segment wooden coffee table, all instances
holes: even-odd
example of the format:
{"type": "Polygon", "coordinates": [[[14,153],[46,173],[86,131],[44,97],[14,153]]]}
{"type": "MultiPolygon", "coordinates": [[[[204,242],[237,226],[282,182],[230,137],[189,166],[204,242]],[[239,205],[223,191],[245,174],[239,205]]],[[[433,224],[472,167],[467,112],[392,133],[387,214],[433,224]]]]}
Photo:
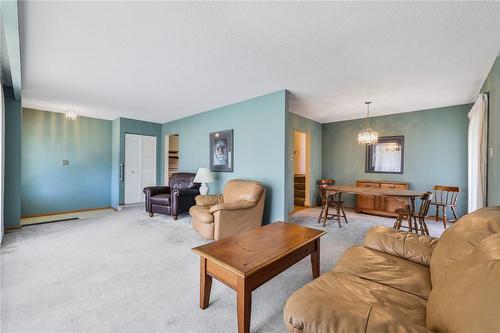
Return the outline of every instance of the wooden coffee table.
{"type": "Polygon", "coordinates": [[[298,225],[281,222],[277,222],[261,227],[211,243],[194,248],[193,251],[200,255],[200,309],[208,308],[213,277],[237,292],[237,303],[238,333],[249,333],[251,309],[251,295],[252,291],[307,256],[311,255],[312,274],[314,279],[320,275],[320,237],[326,233],[325,231],[304,227],[298,225]]]}

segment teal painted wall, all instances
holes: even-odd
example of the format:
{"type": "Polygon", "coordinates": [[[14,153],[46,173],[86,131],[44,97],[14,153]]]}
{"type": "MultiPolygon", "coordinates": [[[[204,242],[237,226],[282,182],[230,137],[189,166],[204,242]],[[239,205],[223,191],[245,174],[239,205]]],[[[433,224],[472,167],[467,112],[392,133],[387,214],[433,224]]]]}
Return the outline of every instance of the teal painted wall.
{"type": "Polygon", "coordinates": [[[119,168],[120,160],[120,117],[112,121],[112,143],[111,141],[112,149],[112,157],[111,180],[111,190],[110,188],[111,196],[111,206],[116,209],[118,209],[120,202],[119,198],[120,196],[120,166],[119,168]]]}
{"type": "Polygon", "coordinates": [[[157,184],[160,184],[161,178],[161,150],[161,133],[162,125],[158,123],[149,122],[126,118],[119,118],[119,126],[114,123],[114,128],[119,131],[119,160],[118,164],[114,163],[113,166],[113,178],[112,183],[115,184],[117,178],[119,185],[119,203],[124,204],[124,181],[119,181],[119,163],[124,163],[125,159],[125,134],[134,134],[155,136],[157,140],[157,166],[156,168],[157,174],[156,178],[157,184]],[[117,169],[118,173],[115,173],[117,169]]]}
{"type": "Polygon", "coordinates": [[[4,178],[4,224],[5,228],[15,228],[20,226],[21,206],[21,101],[14,98],[14,93],[11,87],[3,87],[5,106],[5,135],[4,178]]]}
{"type": "Polygon", "coordinates": [[[488,206],[496,206],[500,205],[500,57],[497,57],[487,78],[481,90],[489,93],[489,123],[488,146],[493,149],[493,157],[490,156],[488,151],[488,206]]]}
{"type": "MultiPolygon", "coordinates": [[[[324,178],[334,178],[338,184],[355,184],[356,179],[375,179],[405,181],[410,182],[410,188],[421,191],[430,190],[435,184],[460,186],[461,190],[458,205],[459,214],[465,214],[467,206],[467,130],[468,122],[467,115],[472,105],[468,104],[371,118],[370,125],[382,136],[405,135],[404,174],[383,174],[365,173],[365,147],[357,145],[357,133],[366,126],[366,120],[363,119],[323,124],[322,165],[322,174],[324,178]]],[[[347,206],[354,206],[354,195],[349,195],[346,201],[347,206]]]]}
{"type": "Polygon", "coordinates": [[[66,120],[64,114],[23,108],[22,119],[21,207],[21,213],[22,217],[66,211],[110,207],[111,153],[111,121],[84,117],[79,117],[74,121],[66,120]],[[70,165],[62,166],[62,160],[68,160],[70,165]]]}
{"type": "MultiPolygon", "coordinates": [[[[286,219],[285,188],[286,177],[285,173],[286,121],[286,92],[283,90],[230,105],[178,120],[162,124],[162,139],[166,135],[179,134],[179,170],[187,172],[196,172],[199,167],[209,167],[209,133],[222,130],[234,129],[234,173],[214,173],[216,181],[210,185],[210,193],[220,193],[228,180],[237,178],[255,180],[260,182],[266,187],[267,193],[264,217],[264,223],[286,219]]],[[[162,153],[162,171],[164,167],[164,157],[162,153]]]]}
{"type": "Polygon", "coordinates": [[[288,211],[293,211],[294,201],[294,183],[293,179],[294,171],[294,162],[291,157],[294,150],[294,132],[299,131],[307,134],[309,140],[310,152],[309,199],[311,207],[317,204],[318,190],[316,183],[321,177],[322,145],[322,124],[293,113],[289,113],[287,122],[288,126],[288,142],[287,175],[288,179],[287,186],[287,197],[288,211]]]}

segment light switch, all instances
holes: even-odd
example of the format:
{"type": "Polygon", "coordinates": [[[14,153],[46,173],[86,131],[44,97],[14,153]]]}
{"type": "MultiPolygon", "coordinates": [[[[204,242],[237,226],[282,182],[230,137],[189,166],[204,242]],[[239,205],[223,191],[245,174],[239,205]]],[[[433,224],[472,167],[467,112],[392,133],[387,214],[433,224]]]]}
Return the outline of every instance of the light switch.
{"type": "Polygon", "coordinates": [[[493,147],[490,147],[490,158],[493,158],[493,147]]]}
{"type": "Polygon", "coordinates": [[[65,166],[69,165],[69,160],[62,160],[62,165],[65,166]]]}

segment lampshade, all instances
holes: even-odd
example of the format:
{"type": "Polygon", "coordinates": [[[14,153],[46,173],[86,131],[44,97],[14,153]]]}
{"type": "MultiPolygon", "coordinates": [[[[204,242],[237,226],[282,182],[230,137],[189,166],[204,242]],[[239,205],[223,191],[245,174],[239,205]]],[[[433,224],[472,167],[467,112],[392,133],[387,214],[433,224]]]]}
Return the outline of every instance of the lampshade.
{"type": "Polygon", "coordinates": [[[199,168],[195,177],[194,180],[195,183],[210,183],[214,181],[213,175],[212,174],[208,168],[199,168]]]}
{"type": "Polygon", "coordinates": [[[370,145],[375,144],[378,142],[378,133],[372,129],[370,128],[366,128],[361,131],[358,135],[358,144],[366,145],[370,145]]]}

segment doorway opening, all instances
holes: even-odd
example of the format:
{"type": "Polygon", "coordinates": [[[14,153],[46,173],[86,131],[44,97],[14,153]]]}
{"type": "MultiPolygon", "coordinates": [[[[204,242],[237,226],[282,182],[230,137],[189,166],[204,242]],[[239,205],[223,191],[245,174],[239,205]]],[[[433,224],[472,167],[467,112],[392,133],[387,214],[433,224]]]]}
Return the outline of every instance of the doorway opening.
{"type": "Polygon", "coordinates": [[[310,194],[309,182],[310,154],[308,134],[300,131],[294,131],[294,204],[294,212],[305,208],[303,207],[310,207],[310,194]]]}
{"type": "Polygon", "coordinates": [[[173,134],[171,135],[165,135],[165,164],[164,185],[168,186],[170,177],[173,173],[177,173],[179,169],[179,134],[173,134]]]}
{"type": "Polygon", "coordinates": [[[144,202],[143,188],[156,185],[156,148],[157,138],[154,136],[150,136],[131,134],[125,133],[125,154],[124,177],[124,204],[131,204],[144,202]]]}

